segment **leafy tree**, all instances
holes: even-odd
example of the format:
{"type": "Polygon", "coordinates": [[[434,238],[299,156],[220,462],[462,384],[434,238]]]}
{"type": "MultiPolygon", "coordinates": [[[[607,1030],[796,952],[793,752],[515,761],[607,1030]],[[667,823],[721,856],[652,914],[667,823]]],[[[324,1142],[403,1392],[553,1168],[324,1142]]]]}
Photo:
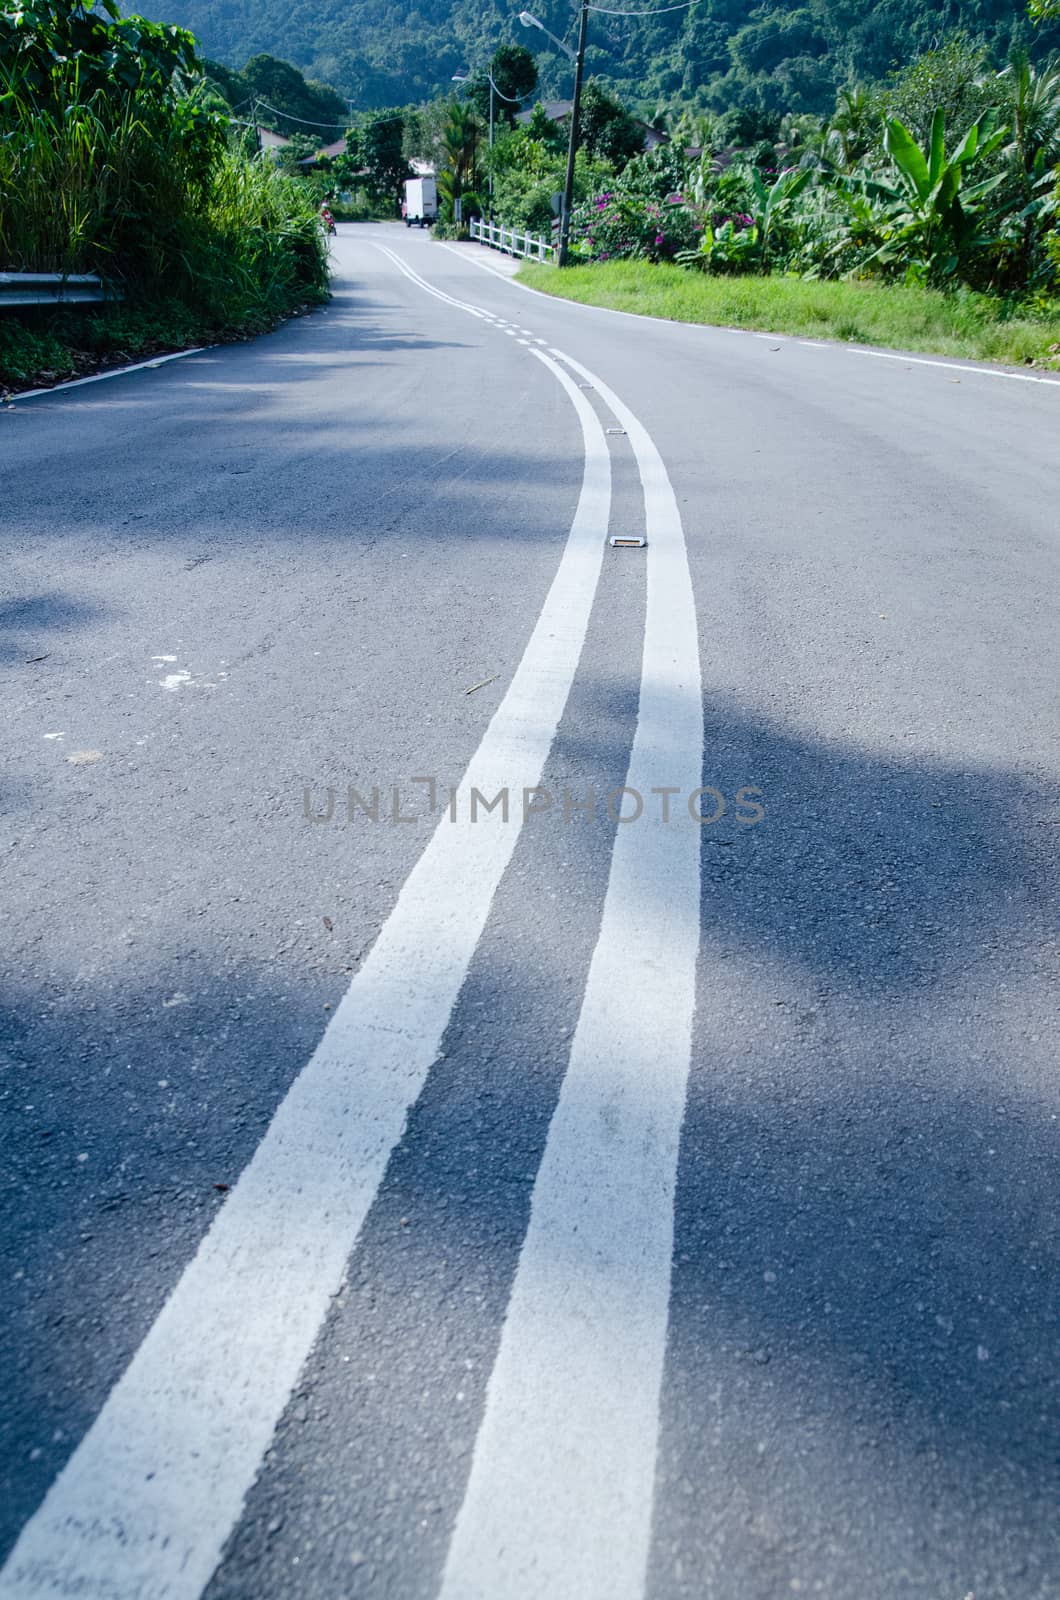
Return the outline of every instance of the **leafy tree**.
{"type": "Polygon", "coordinates": [[[985,45],[960,32],[919,57],[895,75],[882,95],[881,107],[885,117],[901,120],[916,140],[925,141],[930,137],[936,113],[941,110],[946,126],[954,136],[962,136],[996,101],[996,87],[987,65],[985,45]]]}
{"type": "Polygon", "coordinates": [[[665,201],[670,194],[682,192],[686,184],[689,163],[682,147],[676,140],[639,153],[627,164],[621,176],[621,185],[624,192],[660,202],[665,201]]]}
{"type": "Polygon", "coordinates": [[[297,68],[268,54],[259,54],[252,57],[238,75],[237,93],[242,89],[239,99],[251,98],[262,101],[280,114],[279,119],[262,109],[260,116],[263,124],[280,126],[282,132],[292,133],[300,123],[305,130],[320,134],[322,142],[338,137],[348,120],[348,108],[343,98],[328,86],[308,81],[297,68]]]}
{"type": "Polygon", "coordinates": [[[566,152],[568,139],[562,124],[549,116],[542,105],[538,104],[533,109],[529,123],[525,125],[526,136],[529,140],[536,141],[547,151],[554,154],[566,152]]]}
{"type": "Polygon", "coordinates": [[[811,11],[807,9],[791,10],[777,9],[764,14],[760,10],[754,13],[755,19],[732,36],[729,42],[729,51],[733,64],[750,77],[757,73],[775,73],[789,58],[821,56],[827,52],[828,43],[811,11]]]}
{"type": "Polygon", "coordinates": [[[295,174],[305,170],[304,164],[310,163],[316,156],[321,146],[321,140],[317,137],[303,133],[294,133],[289,138],[289,143],[278,152],[279,165],[286,172],[295,174]]]}
{"type": "Polygon", "coordinates": [[[583,88],[579,112],[578,142],[592,159],[604,159],[619,170],[643,148],[645,131],[637,121],[595,78],[590,78],[583,88]]]}
{"type": "Polygon", "coordinates": [[[779,132],[779,116],[748,105],[733,108],[718,120],[718,136],[723,145],[730,145],[745,148],[761,141],[775,139],[779,132]]]}
{"type": "MultiPolygon", "coordinates": [[[[493,96],[495,122],[503,120],[512,126],[522,102],[533,94],[538,82],[537,64],[531,52],[521,45],[503,44],[494,53],[489,68],[497,91],[493,96]]],[[[473,79],[469,91],[469,100],[482,121],[488,122],[490,113],[490,85],[488,76],[483,73],[473,79]]]]}
{"type": "Polygon", "coordinates": [[[203,62],[204,72],[209,82],[217,89],[229,108],[240,106],[249,97],[249,92],[240,74],[215,60],[207,59],[203,62]]]}
{"type": "Polygon", "coordinates": [[[101,0],[97,10],[79,0],[28,0],[17,8],[0,7],[0,63],[9,86],[17,83],[22,91],[36,97],[41,109],[64,102],[71,73],[76,74],[79,96],[86,101],[97,95],[108,101],[123,95],[142,94],[147,115],[166,105],[174,93],[187,92],[202,74],[193,36],[181,28],[157,24],[138,16],[123,17],[114,0],[101,0]]]}
{"type": "Polygon", "coordinates": [[[349,130],[347,137],[348,154],[354,157],[365,174],[365,183],[375,201],[397,203],[404,182],[412,173],[404,151],[404,115],[399,110],[370,118],[359,127],[349,130]]]}
{"type": "MultiPolygon", "coordinates": [[[[1035,28],[1027,14],[1027,0],[760,0],[698,0],[686,10],[612,20],[594,13],[589,32],[589,67],[634,110],[648,113],[680,97],[690,109],[723,112],[745,106],[775,113],[828,113],[842,84],[883,80],[898,65],[936,47],[958,25],[984,43],[991,68],[1002,68],[1014,44],[1026,44],[1036,64],[1060,47],[1058,0],[1038,0],[1043,19],[1035,28]]],[[[414,11],[394,7],[393,0],[359,0],[356,6],[291,7],[286,0],[166,0],[166,14],[201,37],[210,55],[232,66],[262,47],[278,55],[294,52],[295,65],[311,76],[334,84],[364,109],[426,101],[450,90],[451,74],[512,40],[512,13],[477,0],[436,0],[414,11]]],[[[567,59],[539,38],[533,46],[544,96],[569,94],[570,71],[567,59]]],[[[540,17],[559,36],[566,37],[572,12],[558,0],[541,0],[540,17]]]]}
{"type": "Polygon", "coordinates": [[[408,159],[426,161],[436,164],[441,146],[443,130],[451,103],[451,97],[439,98],[420,106],[407,109],[404,116],[403,152],[408,159]]]}

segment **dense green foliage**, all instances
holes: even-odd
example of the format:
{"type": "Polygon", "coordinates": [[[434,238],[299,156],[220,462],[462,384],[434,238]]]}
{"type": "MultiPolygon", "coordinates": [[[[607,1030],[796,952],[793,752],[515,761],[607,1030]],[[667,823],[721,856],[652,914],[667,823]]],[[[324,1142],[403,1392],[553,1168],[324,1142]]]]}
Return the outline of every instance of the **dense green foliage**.
{"type": "MultiPolygon", "coordinates": [[[[590,16],[587,68],[642,114],[678,104],[721,112],[742,108],[775,117],[785,112],[828,112],[838,88],[852,81],[878,80],[959,28],[984,40],[995,68],[1003,65],[1012,46],[1023,44],[1039,61],[1060,46],[1060,17],[1034,28],[1023,0],[766,0],[756,6],[746,0],[699,0],[686,9],[642,18],[590,16]]],[[[514,41],[533,47],[544,95],[570,94],[570,63],[539,34],[529,35],[516,22],[517,7],[484,6],[481,0],[424,0],[412,10],[387,0],[314,0],[313,5],[282,0],[155,0],[161,11],[193,30],[211,55],[235,64],[260,51],[272,51],[339,89],[363,109],[422,101],[449,90],[452,74],[476,68],[497,45],[514,41]]],[[[534,13],[560,38],[568,36],[574,18],[570,0],[541,0],[534,13]]]]}
{"type": "Polygon", "coordinates": [[[249,59],[241,71],[234,71],[218,62],[209,60],[204,63],[206,73],[230,110],[245,119],[289,135],[301,126],[315,144],[331,142],[342,134],[348,120],[348,107],[341,95],[327,85],[309,80],[295,67],[266,53],[260,53],[249,59]]]}
{"type": "Polygon", "coordinates": [[[782,140],[741,148],[723,145],[720,119],[681,120],[670,143],[632,158],[582,204],[573,219],[572,250],[581,260],[669,259],[716,274],[795,273],[811,277],[874,276],[914,284],[961,285],[1005,295],[1056,292],[1058,266],[1055,170],[1060,158],[1060,66],[1033,67],[1023,58],[997,74],[984,68],[977,50],[958,40],[914,63],[882,88],[841,92],[833,119],[786,117],[782,140]]]}
{"type": "Polygon", "coordinates": [[[18,6],[0,0],[0,270],[99,273],[135,308],[166,301],[184,306],[199,326],[220,330],[265,326],[276,317],[326,293],[326,253],[313,197],[301,183],[280,173],[270,160],[250,159],[231,143],[225,120],[209,107],[192,38],[181,30],[121,16],[110,0],[95,11],[71,0],[34,0],[18,6]]]}

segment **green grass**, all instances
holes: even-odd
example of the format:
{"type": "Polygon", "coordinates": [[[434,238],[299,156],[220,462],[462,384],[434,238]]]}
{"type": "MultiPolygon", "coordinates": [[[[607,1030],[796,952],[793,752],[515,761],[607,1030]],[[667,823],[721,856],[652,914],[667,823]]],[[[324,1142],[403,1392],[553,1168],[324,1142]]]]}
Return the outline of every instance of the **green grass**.
{"type": "Polygon", "coordinates": [[[524,265],[517,277],[532,288],[579,302],[671,320],[804,336],[1060,371],[1060,301],[1041,308],[1018,307],[992,297],[961,290],[953,293],[868,282],[813,282],[795,278],[713,276],[671,265],[616,261],[559,270],[547,265],[524,265]]]}

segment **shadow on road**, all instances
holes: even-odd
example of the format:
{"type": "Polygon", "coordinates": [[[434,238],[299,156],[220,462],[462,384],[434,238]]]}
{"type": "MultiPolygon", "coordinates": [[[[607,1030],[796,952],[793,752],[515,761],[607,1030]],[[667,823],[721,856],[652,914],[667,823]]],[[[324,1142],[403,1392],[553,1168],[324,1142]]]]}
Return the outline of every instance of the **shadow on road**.
{"type": "Polygon", "coordinates": [[[31,664],[35,657],[48,655],[53,635],[86,628],[108,615],[104,608],[58,591],[7,597],[0,602],[0,664],[31,664]]]}
{"type": "MultiPolygon", "coordinates": [[[[1055,1082],[1055,1022],[1042,997],[1058,979],[1057,795],[1027,771],[971,768],[805,734],[713,697],[707,684],[705,785],[762,790],[765,821],[742,829],[730,813],[703,831],[702,949],[693,1065],[679,1176],[653,1581],[673,1593],[774,1597],[828,1567],[844,1600],[881,1573],[873,1597],[1046,1596],[1055,1546],[1055,1268],[1060,1186],[1046,1092],[1055,1082]]],[[[565,827],[552,815],[525,829],[432,1074],[410,1116],[310,1369],[308,1415],[285,1418],[215,1599],[286,1592],[296,1552],[305,1593],[362,1594],[389,1562],[391,1594],[432,1593],[456,1512],[598,926],[612,834],[608,823],[565,827]],[[416,1544],[415,1586],[406,1581],[409,1541],[387,1536],[399,1515],[416,1527],[426,1504],[441,1508],[416,1544]],[[262,1537],[291,1481],[277,1537],[262,1537]],[[368,1542],[372,1560],[354,1570],[350,1551],[368,1542]]],[[[339,961],[313,970],[303,952],[263,959],[245,908],[226,907],[159,968],[127,977],[117,950],[72,979],[63,972],[61,906],[52,950],[41,949],[38,981],[6,984],[0,1029],[3,1094],[5,1296],[0,1312],[7,1428],[0,1536],[7,1548],[103,1400],[238,1173],[349,980],[339,961]]],[[[146,401],[175,444],[154,488],[117,487],[107,462],[86,469],[75,518],[62,523],[59,475],[22,480],[36,527],[172,549],[178,560],[237,553],[241,544],[413,538],[555,542],[581,463],[571,460],[537,531],[507,514],[550,457],[546,439],[502,452],[451,417],[438,447],[407,444],[395,423],[285,409],[270,395],[247,421],[254,393],[345,361],[341,340],[378,355],[407,348],[401,331],[376,338],[323,317],[317,350],[286,333],[224,361],[231,408],[204,430],[193,414],[173,422],[172,397],[146,401]],[[193,436],[204,452],[193,476],[179,452],[193,436]],[[337,528],[336,515],[353,504],[360,520],[337,528]]],[[[635,707],[628,686],[580,684],[549,767],[551,781],[606,791],[623,781],[635,707]]],[[[96,615],[88,604],[40,593],[0,609],[10,661],[49,630],[87,627],[96,615]]],[[[290,871],[282,846],[235,814],[217,860],[274,850],[271,877],[290,871]]],[[[324,903],[339,866],[323,849],[299,891],[324,903]]],[[[364,927],[349,930],[350,953],[371,941],[392,897],[388,886],[364,927]]],[[[127,837],[154,794],[122,792],[127,837]]],[[[210,358],[194,358],[183,387],[213,382],[210,358]]],[[[201,605],[190,584],[218,580],[207,560],[175,605],[201,605]]],[[[157,913],[192,919],[176,885],[157,913]]],[[[95,408],[121,416],[121,379],[95,408]]]]}

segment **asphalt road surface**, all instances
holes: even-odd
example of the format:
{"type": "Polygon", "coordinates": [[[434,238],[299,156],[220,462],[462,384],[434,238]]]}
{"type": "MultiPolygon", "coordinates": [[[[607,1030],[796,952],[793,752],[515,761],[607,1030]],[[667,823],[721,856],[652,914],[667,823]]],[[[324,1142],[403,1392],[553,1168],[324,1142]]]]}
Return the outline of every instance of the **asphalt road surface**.
{"type": "Polygon", "coordinates": [[[622,317],[529,294],[487,253],[386,226],[340,230],[333,302],[267,338],[19,402],[0,413],[2,745],[0,1540],[1,1600],[777,1600],[1033,1600],[1060,1595],[1057,1316],[1060,383],[1022,374],[622,317]]]}

